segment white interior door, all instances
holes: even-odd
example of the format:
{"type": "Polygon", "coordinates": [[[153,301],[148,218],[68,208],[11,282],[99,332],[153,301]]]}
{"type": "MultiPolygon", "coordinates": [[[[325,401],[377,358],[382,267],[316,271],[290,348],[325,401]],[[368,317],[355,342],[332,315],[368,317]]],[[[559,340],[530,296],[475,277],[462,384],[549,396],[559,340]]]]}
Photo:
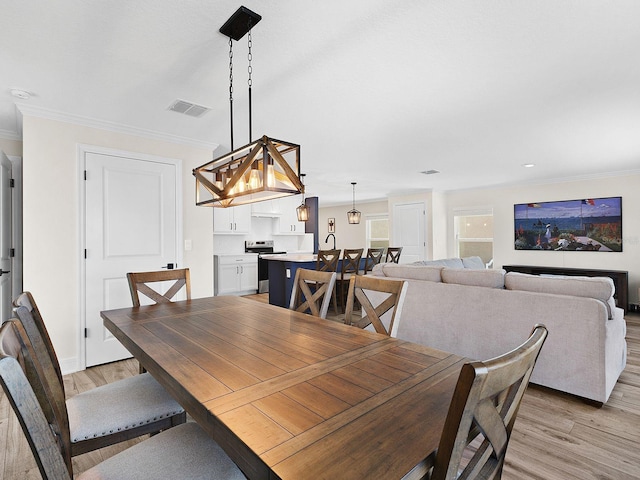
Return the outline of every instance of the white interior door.
{"type": "Polygon", "coordinates": [[[178,237],[179,213],[178,202],[180,197],[179,165],[134,156],[99,153],[87,151],[84,155],[86,176],[85,187],[85,238],[86,246],[85,279],[86,304],[85,359],[87,367],[130,357],[129,352],[104,327],[99,311],[132,306],[125,273],[133,271],[154,271],[181,260],[177,248],[180,243],[178,237]]]}
{"type": "Polygon", "coordinates": [[[11,317],[12,289],[12,258],[10,253],[12,246],[12,197],[11,178],[12,166],[10,161],[4,153],[0,151],[0,321],[3,322],[11,317]]]}
{"type": "Polygon", "coordinates": [[[400,263],[409,263],[425,259],[425,252],[426,248],[425,239],[425,205],[422,201],[418,203],[395,204],[393,208],[393,233],[392,246],[402,246],[403,248],[400,259],[400,263]]]}

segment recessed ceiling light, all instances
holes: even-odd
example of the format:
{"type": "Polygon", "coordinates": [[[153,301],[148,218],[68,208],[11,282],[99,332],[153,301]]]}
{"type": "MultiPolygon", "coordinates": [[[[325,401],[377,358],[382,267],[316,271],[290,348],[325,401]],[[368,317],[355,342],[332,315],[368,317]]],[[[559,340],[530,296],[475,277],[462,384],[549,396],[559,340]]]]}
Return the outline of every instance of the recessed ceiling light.
{"type": "Polygon", "coordinates": [[[531,163],[528,163],[521,165],[525,168],[530,168],[535,167],[535,164],[531,163]]]}
{"type": "Polygon", "coordinates": [[[14,97],[25,100],[30,98],[32,94],[30,92],[23,90],[14,88],[10,90],[11,95],[14,97]]]}
{"type": "Polygon", "coordinates": [[[440,173],[439,171],[431,169],[432,170],[426,170],[419,173],[421,173],[427,175],[437,174],[440,173]]]}

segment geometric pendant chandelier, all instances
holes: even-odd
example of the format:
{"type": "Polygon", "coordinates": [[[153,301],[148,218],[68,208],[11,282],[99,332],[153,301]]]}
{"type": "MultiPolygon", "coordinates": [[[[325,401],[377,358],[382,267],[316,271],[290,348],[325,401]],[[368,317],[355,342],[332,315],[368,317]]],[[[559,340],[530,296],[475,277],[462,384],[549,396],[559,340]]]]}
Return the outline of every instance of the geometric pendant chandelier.
{"type": "Polygon", "coordinates": [[[259,139],[197,168],[192,171],[196,181],[196,206],[228,207],[252,203],[303,193],[305,188],[300,180],[300,146],[295,144],[263,136],[259,139]]]}
{"type": "Polygon", "coordinates": [[[300,179],[300,145],[263,136],[257,140],[251,142],[251,85],[251,57],[251,28],[261,20],[261,16],[244,7],[240,7],[219,30],[229,38],[229,53],[230,63],[229,88],[231,147],[230,152],[192,170],[196,180],[196,206],[230,207],[304,193],[304,186],[300,179]],[[233,143],[233,59],[232,42],[241,38],[249,32],[249,81],[249,144],[234,150],[233,143]]]}

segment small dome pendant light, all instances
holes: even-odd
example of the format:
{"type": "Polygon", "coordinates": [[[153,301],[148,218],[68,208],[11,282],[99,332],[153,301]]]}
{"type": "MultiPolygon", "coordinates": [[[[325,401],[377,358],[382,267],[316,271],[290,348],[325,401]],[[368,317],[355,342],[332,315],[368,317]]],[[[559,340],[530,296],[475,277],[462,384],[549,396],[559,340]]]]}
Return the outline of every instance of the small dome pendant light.
{"type": "Polygon", "coordinates": [[[359,224],[360,222],[361,212],[355,209],[355,188],[356,182],[351,182],[351,183],[353,187],[353,203],[352,210],[348,211],[347,214],[348,223],[351,224],[359,224]]]}

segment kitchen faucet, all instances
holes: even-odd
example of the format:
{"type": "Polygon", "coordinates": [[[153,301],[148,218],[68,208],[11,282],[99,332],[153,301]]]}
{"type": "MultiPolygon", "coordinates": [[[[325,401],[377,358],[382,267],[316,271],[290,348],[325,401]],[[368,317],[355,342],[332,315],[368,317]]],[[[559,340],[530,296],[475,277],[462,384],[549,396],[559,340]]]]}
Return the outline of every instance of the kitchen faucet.
{"type": "Polygon", "coordinates": [[[335,251],[336,247],[336,239],[334,234],[333,233],[329,233],[331,234],[328,234],[325,240],[325,243],[328,243],[329,238],[332,237],[333,237],[333,248],[335,251]]]}

